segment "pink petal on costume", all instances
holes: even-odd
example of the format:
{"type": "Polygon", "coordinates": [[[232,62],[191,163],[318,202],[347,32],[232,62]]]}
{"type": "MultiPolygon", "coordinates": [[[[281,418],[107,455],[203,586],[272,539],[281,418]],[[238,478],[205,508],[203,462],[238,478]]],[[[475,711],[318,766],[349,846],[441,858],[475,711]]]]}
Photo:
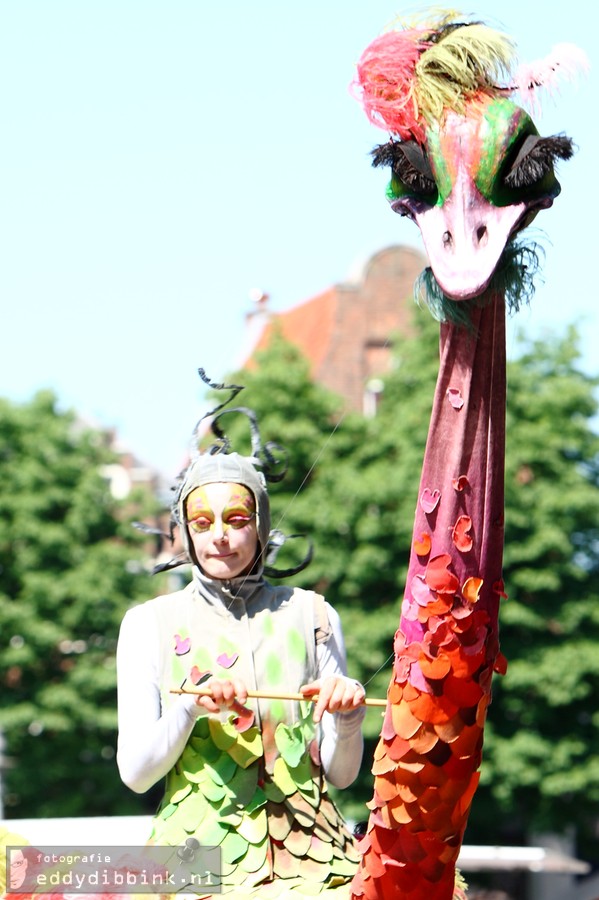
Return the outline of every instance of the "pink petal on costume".
{"type": "Polygon", "coordinates": [[[412,579],[411,586],[411,591],[413,599],[421,606],[426,606],[433,598],[429,589],[424,580],[423,575],[417,575],[412,579]]]}
{"type": "Polygon", "coordinates": [[[234,726],[238,732],[242,733],[251,728],[255,720],[255,713],[250,709],[243,708],[233,720],[234,726]]]}
{"type": "Polygon", "coordinates": [[[449,401],[453,408],[457,410],[461,409],[464,404],[464,400],[459,389],[453,388],[448,388],[446,393],[449,401]]]}
{"type": "Polygon", "coordinates": [[[218,664],[224,668],[228,669],[232,667],[235,663],[239,657],[239,654],[234,654],[230,656],[226,653],[223,652],[218,656],[216,660],[218,664]]]}
{"type": "Polygon", "coordinates": [[[417,621],[418,617],[418,606],[411,598],[405,597],[402,603],[401,614],[404,619],[411,621],[417,621]]]}
{"type": "Polygon", "coordinates": [[[395,729],[392,718],[390,705],[388,703],[386,710],[381,731],[381,737],[383,740],[390,741],[394,739],[396,735],[395,729]]]}
{"type": "Polygon", "coordinates": [[[432,513],[436,508],[441,498],[441,492],[437,489],[432,491],[428,488],[425,488],[422,493],[420,499],[420,505],[424,512],[428,514],[432,513]]]}
{"type": "Polygon", "coordinates": [[[183,640],[179,634],[174,634],[175,648],[175,654],[179,656],[187,654],[190,650],[191,646],[191,639],[188,637],[183,640]]]}
{"type": "Polygon", "coordinates": [[[212,674],[209,670],[200,670],[198,667],[194,665],[191,670],[190,674],[190,678],[193,684],[196,685],[200,684],[205,679],[212,674]]]}
{"type": "Polygon", "coordinates": [[[393,670],[396,680],[403,682],[408,679],[411,665],[414,660],[408,655],[404,653],[397,656],[394,663],[393,670]]]}
{"type": "Polygon", "coordinates": [[[417,642],[422,639],[424,632],[424,625],[417,619],[413,620],[404,620],[401,624],[401,630],[396,633],[396,638],[394,643],[398,644],[397,634],[403,633],[405,638],[406,646],[416,641],[417,642]]]}
{"type": "Polygon", "coordinates": [[[431,693],[431,687],[424,675],[418,661],[414,661],[410,668],[410,672],[409,681],[412,686],[423,692],[431,693]]]}

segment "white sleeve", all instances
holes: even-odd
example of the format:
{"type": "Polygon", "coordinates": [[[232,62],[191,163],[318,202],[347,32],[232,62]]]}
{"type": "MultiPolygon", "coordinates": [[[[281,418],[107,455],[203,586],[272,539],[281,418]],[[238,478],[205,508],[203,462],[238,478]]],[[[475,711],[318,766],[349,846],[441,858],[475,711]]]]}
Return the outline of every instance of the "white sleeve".
{"type": "Polygon", "coordinates": [[[200,710],[190,695],[177,697],[170,708],[162,715],[158,672],[159,640],[157,624],[146,608],[139,606],[128,611],[122,621],[117,648],[118,724],[117,763],[122,781],[136,793],[143,793],[164,776],[172,768],[184,749],[200,710]]]}
{"type": "MultiPolygon", "coordinates": [[[[322,734],[320,749],[322,766],[328,781],[337,788],[346,788],[355,780],[360,768],[363,752],[363,740],[361,727],[366,708],[362,706],[346,713],[324,713],[321,724],[322,734]]],[[[345,649],[340,618],[336,611],[327,602],[326,606],[332,633],[328,641],[316,645],[317,657],[318,677],[322,678],[331,675],[342,675],[347,677],[347,669],[345,649]]]]}

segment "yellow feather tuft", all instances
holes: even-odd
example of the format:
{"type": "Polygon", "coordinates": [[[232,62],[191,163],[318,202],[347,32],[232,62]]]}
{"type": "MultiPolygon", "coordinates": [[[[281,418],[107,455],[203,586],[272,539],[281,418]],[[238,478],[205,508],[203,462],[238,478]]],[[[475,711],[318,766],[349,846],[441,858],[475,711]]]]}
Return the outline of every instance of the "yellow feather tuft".
{"type": "Polygon", "coordinates": [[[516,49],[512,40],[506,35],[482,24],[471,24],[456,27],[422,53],[415,69],[416,78],[415,93],[421,113],[429,120],[440,119],[444,109],[450,109],[463,114],[465,101],[480,93],[493,94],[502,92],[499,82],[507,77],[516,59],[516,49]]]}

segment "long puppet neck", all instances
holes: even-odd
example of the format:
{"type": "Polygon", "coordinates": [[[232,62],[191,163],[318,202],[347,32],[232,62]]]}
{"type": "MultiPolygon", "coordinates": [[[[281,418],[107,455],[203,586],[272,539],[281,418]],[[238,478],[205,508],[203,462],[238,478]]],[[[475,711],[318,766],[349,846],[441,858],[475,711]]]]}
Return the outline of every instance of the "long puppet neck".
{"type": "Polygon", "coordinates": [[[498,610],[502,587],[506,378],[505,373],[505,312],[503,298],[498,295],[472,313],[472,331],[453,325],[441,325],[440,364],[416,510],[411,556],[399,628],[395,638],[395,661],[383,726],[373,765],[374,791],[367,833],[361,842],[362,864],[352,886],[353,898],[384,898],[400,896],[406,900],[451,900],[454,891],[455,869],[472,798],[478,783],[486,709],[490,701],[491,676],[498,659],[498,610]]]}

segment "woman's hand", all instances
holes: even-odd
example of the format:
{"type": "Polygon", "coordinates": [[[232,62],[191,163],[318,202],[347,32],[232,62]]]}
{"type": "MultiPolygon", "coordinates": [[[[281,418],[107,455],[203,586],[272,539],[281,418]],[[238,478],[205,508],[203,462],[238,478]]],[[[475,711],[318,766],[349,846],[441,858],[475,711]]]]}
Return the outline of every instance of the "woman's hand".
{"type": "Polygon", "coordinates": [[[202,707],[206,712],[214,714],[229,711],[239,714],[247,711],[245,705],[248,698],[247,689],[243,681],[237,679],[227,680],[211,678],[201,685],[203,689],[209,690],[210,694],[197,695],[195,701],[197,706],[202,707]]]}
{"type": "Polygon", "coordinates": [[[365,698],[365,690],[359,682],[344,676],[337,676],[331,675],[302,686],[299,691],[307,698],[318,695],[315,705],[313,718],[315,723],[319,723],[324,712],[337,713],[349,712],[362,704],[365,698]]]}

